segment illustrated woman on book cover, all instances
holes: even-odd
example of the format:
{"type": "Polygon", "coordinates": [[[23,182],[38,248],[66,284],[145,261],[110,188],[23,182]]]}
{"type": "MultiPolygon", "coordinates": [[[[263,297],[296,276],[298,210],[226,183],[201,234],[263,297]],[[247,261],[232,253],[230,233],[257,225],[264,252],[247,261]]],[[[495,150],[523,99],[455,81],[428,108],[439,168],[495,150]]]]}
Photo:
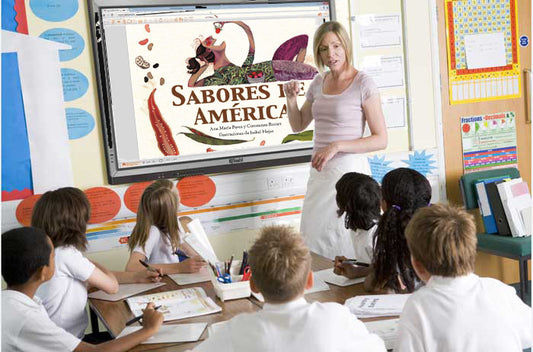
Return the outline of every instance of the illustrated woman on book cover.
{"type": "Polygon", "coordinates": [[[313,78],[318,72],[316,68],[303,62],[306,52],[308,40],[308,35],[296,36],[284,42],[275,52],[271,60],[253,64],[256,49],[253,35],[249,26],[241,21],[214,22],[215,33],[220,33],[224,25],[230,23],[236,24],[244,30],[248,38],[249,46],[248,54],[242,66],[237,66],[226,57],[226,42],[217,43],[216,39],[210,36],[202,41],[198,37],[195,41],[196,46],[196,57],[187,59],[187,69],[190,76],[188,83],[188,87],[231,85],[266,82],[285,81],[294,79],[301,80],[308,80],[313,78]],[[215,72],[210,76],[199,79],[204,72],[212,64],[215,72]]]}

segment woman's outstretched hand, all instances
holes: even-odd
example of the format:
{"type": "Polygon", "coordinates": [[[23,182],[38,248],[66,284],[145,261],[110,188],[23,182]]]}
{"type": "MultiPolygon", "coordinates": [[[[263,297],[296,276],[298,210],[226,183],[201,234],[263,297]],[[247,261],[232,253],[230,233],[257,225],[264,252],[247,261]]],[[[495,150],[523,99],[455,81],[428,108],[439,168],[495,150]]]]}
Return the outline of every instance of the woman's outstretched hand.
{"type": "Polygon", "coordinates": [[[300,91],[300,85],[298,81],[294,80],[293,80],[283,84],[283,88],[286,96],[288,100],[289,99],[296,98],[300,91]]]}

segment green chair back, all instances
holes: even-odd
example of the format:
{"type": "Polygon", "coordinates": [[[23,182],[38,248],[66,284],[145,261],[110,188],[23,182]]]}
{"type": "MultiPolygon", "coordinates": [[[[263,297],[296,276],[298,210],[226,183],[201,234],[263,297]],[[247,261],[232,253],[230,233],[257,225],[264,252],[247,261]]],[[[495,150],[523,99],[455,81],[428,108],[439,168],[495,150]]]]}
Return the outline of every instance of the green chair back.
{"type": "Polygon", "coordinates": [[[485,180],[501,178],[511,178],[511,179],[520,177],[519,169],[510,167],[511,168],[505,168],[475,172],[463,175],[459,181],[461,191],[465,207],[465,209],[473,209],[478,208],[477,195],[475,184],[480,181],[485,180]]]}

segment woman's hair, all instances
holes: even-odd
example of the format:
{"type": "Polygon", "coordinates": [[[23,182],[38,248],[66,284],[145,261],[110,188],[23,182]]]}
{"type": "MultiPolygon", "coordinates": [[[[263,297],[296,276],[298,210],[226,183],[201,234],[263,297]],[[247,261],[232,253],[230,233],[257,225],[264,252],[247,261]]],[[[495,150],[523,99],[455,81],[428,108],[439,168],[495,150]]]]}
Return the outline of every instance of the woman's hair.
{"type": "Polygon", "coordinates": [[[156,226],[168,239],[173,249],[177,249],[179,245],[179,237],[177,215],[179,201],[177,193],[173,189],[173,183],[168,180],[157,180],[148,186],[143,193],[138,208],[136,223],[128,242],[128,245],[131,252],[138,244],[144,248],[149,235],[151,226],[156,226]]]}
{"type": "Polygon", "coordinates": [[[323,72],[325,65],[321,58],[319,54],[319,48],[322,41],[324,37],[327,33],[332,32],[337,35],[345,51],[346,57],[346,64],[349,65],[353,62],[353,52],[352,43],[349,36],[347,32],[344,28],[339,22],[334,21],[330,21],[326,22],[319,26],[314,35],[313,48],[313,53],[316,65],[320,72],[323,72]]]}
{"type": "Polygon", "coordinates": [[[336,200],[338,208],[337,213],[339,217],[345,214],[345,227],[354,231],[358,229],[369,230],[380,217],[381,203],[381,193],[379,185],[373,178],[367,175],[355,172],[350,172],[343,175],[336,184],[336,192],[337,190],[336,200]]]}
{"type": "Polygon", "coordinates": [[[215,56],[213,52],[211,51],[207,52],[206,48],[200,43],[197,48],[196,51],[196,56],[188,59],[188,66],[187,64],[188,73],[191,74],[197,73],[201,67],[196,58],[203,59],[203,61],[208,61],[206,62],[213,63],[215,60],[215,56]]]}
{"type": "Polygon", "coordinates": [[[86,196],[80,189],[71,187],[65,187],[53,191],[49,191],[43,194],[36,203],[33,209],[31,221],[31,226],[41,229],[50,237],[54,246],[57,247],[71,245],[81,251],[85,251],[87,246],[86,231],[86,226],[90,216],[90,205],[86,196]]]}
{"type": "Polygon", "coordinates": [[[387,173],[384,177],[382,183],[382,195],[387,207],[382,215],[376,232],[374,236],[374,244],[373,265],[375,273],[375,283],[379,286],[383,286],[399,292],[401,288],[398,280],[398,275],[409,292],[413,292],[416,276],[410,260],[410,254],[405,236],[404,231],[415,211],[419,208],[428,206],[431,198],[431,186],[425,177],[417,171],[407,168],[398,168],[387,173]]]}

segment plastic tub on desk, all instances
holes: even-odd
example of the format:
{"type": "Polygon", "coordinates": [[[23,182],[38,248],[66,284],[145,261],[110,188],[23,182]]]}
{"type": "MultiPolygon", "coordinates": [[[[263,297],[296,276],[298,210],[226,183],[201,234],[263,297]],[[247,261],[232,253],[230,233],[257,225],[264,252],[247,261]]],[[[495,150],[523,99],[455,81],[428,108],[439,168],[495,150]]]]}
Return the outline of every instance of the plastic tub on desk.
{"type": "MultiPolygon", "coordinates": [[[[219,299],[223,302],[227,300],[231,300],[235,299],[246,298],[251,296],[251,291],[250,284],[249,280],[243,282],[242,279],[243,275],[238,275],[240,268],[240,261],[234,261],[230,270],[231,278],[231,283],[223,283],[217,280],[217,278],[210,269],[211,280],[216,294],[219,299]]],[[[219,263],[219,267],[222,263],[219,263]]]]}

